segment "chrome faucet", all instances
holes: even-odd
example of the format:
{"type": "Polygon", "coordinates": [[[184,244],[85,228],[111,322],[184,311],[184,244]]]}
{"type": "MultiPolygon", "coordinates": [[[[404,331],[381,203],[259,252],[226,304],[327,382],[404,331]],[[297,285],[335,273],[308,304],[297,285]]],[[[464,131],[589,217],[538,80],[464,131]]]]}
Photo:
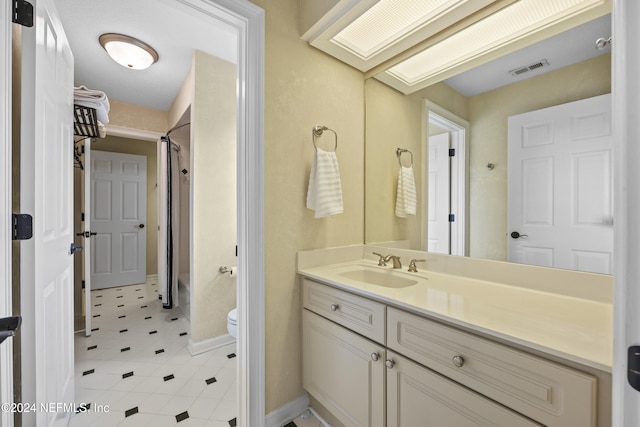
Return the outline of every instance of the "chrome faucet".
{"type": "Polygon", "coordinates": [[[375,252],[373,252],[373,255],[375,255],[379,257],[378,264],[378,266],[386,266],[386,261],[388,260],[385,260],[385,256],[379,253],[375,252]]]}
{"type": "Polygon", "coordinates": [[[410,272],[418,272],[416,265],[417,262],[426,262],[426,260],[424,259],[412,259],[410,262],[408,270],[410,272]]]}
{"type": "Polygon", "coordinates": [[[394,269],[398,269],[402,268],[402,265],[399,256],[392,255],[388,255],[384,258],[385,264],[390,260],[394,261],[393,262],[393,267],[394,269]]]}

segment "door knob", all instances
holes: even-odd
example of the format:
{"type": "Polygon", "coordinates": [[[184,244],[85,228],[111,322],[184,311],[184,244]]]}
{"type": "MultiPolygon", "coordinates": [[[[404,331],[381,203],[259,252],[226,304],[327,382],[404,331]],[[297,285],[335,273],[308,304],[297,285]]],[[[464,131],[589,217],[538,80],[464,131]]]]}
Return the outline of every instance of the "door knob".
{"type": "Polygon", "coordinates": [[[527,237],[529,236],[525,234],[521,234],[517,231],[513,231],[510,235],[513,239],[517,239],[521,237],[527,237]]]}
{"type": "Polygon", "coordinates": [[[138,228],[142,229],[146,226],[144,224],[140,224],[139,223],[138,228]]]}
{"type": "Polygon", "coordinates": [[[80,245],[76,245],[72,243],[70,246],[70,253],[68,254],[72,255],[77,252],[81,252],[83,249],[84,248],[80,245]]]}

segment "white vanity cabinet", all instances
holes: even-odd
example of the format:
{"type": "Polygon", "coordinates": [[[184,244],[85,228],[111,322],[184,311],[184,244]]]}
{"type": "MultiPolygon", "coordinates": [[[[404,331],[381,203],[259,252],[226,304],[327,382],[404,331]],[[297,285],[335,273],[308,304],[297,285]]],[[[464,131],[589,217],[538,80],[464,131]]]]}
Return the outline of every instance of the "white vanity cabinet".
{"type": "Polygon", "coordinates": [[[303,337],[303,381],[305,389],[323,404],[331,412],[347,426],[385,427],[385,348],[305,309],[303,315],[304,332],[303,337]]]}
{"type": "Polygon", "coordinates": [[[310,394],[346,426],[397,427],[452,427],[481,426],[504,427],[537,426],[560,427],[596,427],[597,381],[595,377],[562,365],[398,308],[304,278],[303,287],[303,386],[310,394]]]}

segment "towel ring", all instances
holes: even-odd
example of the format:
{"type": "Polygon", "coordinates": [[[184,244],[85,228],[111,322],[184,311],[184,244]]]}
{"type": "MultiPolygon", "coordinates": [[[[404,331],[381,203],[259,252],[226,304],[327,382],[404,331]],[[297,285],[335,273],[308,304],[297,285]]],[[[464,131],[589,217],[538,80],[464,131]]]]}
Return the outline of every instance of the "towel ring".
{"type": "Polygon", "coordinates": [[[399,163],[401,167],[403,166],[401,160],[401,155],[404,153],[409,153],[411,161],[410,166],[414,165],[413,164],[413,154],[410,150],[406,149],[397,148],[396,153],[398,160],[399,163]]]}
{"type": "Polygon", "coordinates": [[[338,141],[337,133],[333,130],[325,126],[321,125],[317,125],[313,127],[312,132],[312,141],[315,149],[317,152],[316,138],[322,136],[322,135],[324,131],[328,131],[333,132],[333,133],[335,137],[335,144],[334,151],[337,151],[338,141]]]}

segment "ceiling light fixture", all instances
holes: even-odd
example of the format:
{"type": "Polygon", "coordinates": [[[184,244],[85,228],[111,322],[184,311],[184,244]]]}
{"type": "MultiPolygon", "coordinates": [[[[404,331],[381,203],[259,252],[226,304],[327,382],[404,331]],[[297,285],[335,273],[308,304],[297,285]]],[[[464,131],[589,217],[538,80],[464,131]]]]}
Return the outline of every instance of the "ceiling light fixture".
{"type": "Polygon", "coordinates": [[[519,0],[482,20],[429,47],[421,52],[397,64],[376,77],[406,94],[433,84],[488,61],[502,56],[523,47],[610,12],[611,4],[610,0],[556,0],[550,1],[528,0],[519,0]]]}
{"type": "Polygon", "coordinates": [[[106,33],[99,36],[99,42],[112,59],[119,64],[129,69],[142,70],[147,68],[157,61],[159,57],[156,51],[149,45],[133,37],[121,34],[111,33],[106,33]]]}
{"type": "Polygon", "coordinates": [[[331,3],[337,3],[314,26],[303,34],[302,38],[314,46],[363,71],[367,71],[425,39],[490,5],[497,0],[354,0],[339,0],[331,3]]]}

